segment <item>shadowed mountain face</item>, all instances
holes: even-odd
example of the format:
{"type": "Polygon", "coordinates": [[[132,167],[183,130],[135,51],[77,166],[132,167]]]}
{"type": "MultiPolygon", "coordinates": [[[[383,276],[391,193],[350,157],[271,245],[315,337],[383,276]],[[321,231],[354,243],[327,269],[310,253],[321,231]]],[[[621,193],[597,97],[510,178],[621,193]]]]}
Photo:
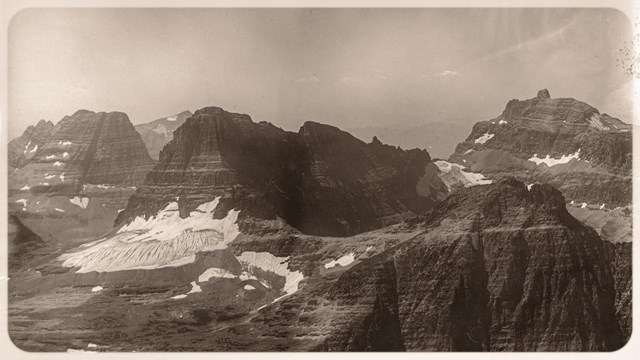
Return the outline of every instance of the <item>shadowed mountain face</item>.
{"type": "Polygon", "coordinates": [[[50,246],[36,234],[28,228],[15,216],[9,214],[8,223],[9,273],[13,273],[28,264],[31,260],[53,253],[57,250],[54,246],[50,246]]]}
{"type": "Polygon", "coordinates": [[[305,123],[298,133],[287,132],[266,122],[254,123],[248,115],[229,113],[215,106],[199,110],[174,132],[174,139],[160,152],[159,163],[149,174],[145,182],[130,199],[127,207],[117,219],[117,224],[125,223],[139,215],[151,216],[177,198],[183,214],[219,195],[224,209],[240,209],[242,215],[268,219],[279,217],[305,233],[323,235],[350,235],[395,223],[431,208],[446,195],[447,189],[437,176],[429,155],[425,150],[402,150],[381,144],[377,139],[367,144],[334,127],[311,122],[305,123]]]}
{"type": "Polygon", "coordinates": [[[155,120],[148,123],[136,125],[135,126],[136,131],[140,134],[149,154],[154,160],[158,160],[160,151],[173,137],[173,132],[185,122],[187,118],[193,115],[189,110],[168,117],[155,120]]]}
{"type": "Polygon", "coordinates": [[[458,145],[450,160],[466,166],[489,177],[515,176],[526,183],[548,183],[558,188],[569,201],[613,208],[631,204],[632,127],[617,119],[613,118],[582,102],[569,98],[550,98],[548,90],[541,90],[537,97],[522,101],[511,99],[501,115],[495,119],[476,123],[469,137],[458,145]]]}

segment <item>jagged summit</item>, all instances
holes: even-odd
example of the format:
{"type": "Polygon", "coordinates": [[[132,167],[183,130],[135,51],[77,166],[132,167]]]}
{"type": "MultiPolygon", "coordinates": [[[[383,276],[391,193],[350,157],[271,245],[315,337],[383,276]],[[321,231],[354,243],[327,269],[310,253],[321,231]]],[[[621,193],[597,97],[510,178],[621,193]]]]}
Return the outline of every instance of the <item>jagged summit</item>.
{"type": "Polygon", "coordinates": [[[10,168],[21,168],[28,164],[30,160],[34,157],[38,149],[42,147],[46,140],[54,131],[54,124],[50,121],[46,121],[42,118],[35,126],[31,125],[24,131],[22,135],[10,141],[8,145],[8,160],[10,168]]]}

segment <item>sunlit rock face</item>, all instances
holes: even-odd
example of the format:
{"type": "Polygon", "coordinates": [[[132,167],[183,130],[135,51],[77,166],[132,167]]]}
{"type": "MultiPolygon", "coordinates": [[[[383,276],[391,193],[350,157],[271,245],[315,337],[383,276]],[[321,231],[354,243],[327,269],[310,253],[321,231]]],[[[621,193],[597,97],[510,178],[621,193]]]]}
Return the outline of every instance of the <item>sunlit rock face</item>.
{"type": "Polygon", "coordinates": [[[129,186],[139,185],[153,165],[153,161],[149,156],[140,137],[129,120],[126,114],[118,112],[98,113],[84,110],[80,110],[73,115],[65,117],[57,123],[51,133],[26,165],[14,173],[10,179],[10,190],[18,190],[27,184],[32,192],[59,193],[72,194],[80,192],[85,184],[129,186]]]}
{"type": "Polygon", "coordinates": [[[21,166],[9,171],[9,210],[23,221],[30,228],[37,233],[60,240],[78,239],[99,235],[110,229],[119,210],[123,210],[127,199],[138,185],[142,183],[147,173],[154,165],[141,139],[126,114],[119,112],[96,112],[81,110],[70,116],[66,116],[55,125],[44,122],[26,130],[23,136],[11,142],[15,144],[27,142],[25,150],[28,157],[24,157],[21,166]]]}
{"type": "Polygon", "coordinates": [[[266,122],[254,123],[248,115],[227,112],[217,107],[208,107],[198,111],[173,133],[173,138],[160,153],[158,164],[148,175],[144,183],[129,200],[127,207],[118,217],[117,224],[126,224],[137,216],[151,216],[179,195],[178,207],[184,215],[198,205],[219,196],[224,209],[241,209],[240,227],[245,226],[242,218],[246,216],[268,219],[280,218],[290,225],[308,234],[345,236],[392,224],[430,209],[447,194],[446,185],[427,168],[432,164],[429,154],[423,150],[403,150],[374,141],[367,144],[334,127],[311,122],[305,123],[298,133],[287,132],[266,122]]]}

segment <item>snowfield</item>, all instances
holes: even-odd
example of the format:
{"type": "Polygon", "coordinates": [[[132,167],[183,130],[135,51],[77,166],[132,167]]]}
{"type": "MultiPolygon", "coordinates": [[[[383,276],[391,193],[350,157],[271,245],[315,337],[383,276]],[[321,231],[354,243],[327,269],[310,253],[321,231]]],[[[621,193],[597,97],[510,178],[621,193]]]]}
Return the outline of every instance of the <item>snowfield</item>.
{"type": "Polygon", "coordinates": [[[138,269],[151,269],[181,266],[195,261],[195,254],[202,251],[211,251],[225,248],[240,233],[236,223],[239,211],[231,210],[224,219],[213,219],[212,214],[218,204],[219,197],[210,202],[202,204],[186,218],[180,218],[177,201],[170,203],[155,216],[149,218],[137,217],[129,224],[120,228],[116,234],[99,240],[84,248],[78,247],[79,251],[63,254],[59,258],[66,267],[79,267],[79,274],[93,271],[104,272],[138,269]]]}

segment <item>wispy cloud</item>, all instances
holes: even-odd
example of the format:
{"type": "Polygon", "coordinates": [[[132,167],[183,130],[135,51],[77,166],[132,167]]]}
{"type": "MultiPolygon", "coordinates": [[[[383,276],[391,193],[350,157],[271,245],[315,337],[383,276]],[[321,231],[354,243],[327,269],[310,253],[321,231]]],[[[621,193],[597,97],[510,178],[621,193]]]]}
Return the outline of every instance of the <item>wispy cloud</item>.
{"type": "Polygon", "coordinates": [[[302,76],[297,78],[297,81],[303,83],[317,83],[321,81],[321,80],[316,74],[309,76],[302,76]]]}
{"type": "Polygon", "coordinates": [[[461,73],[456,70],[445,70],[441,72],[434,74],[434,76],[439,77],[452,77],[461,76],[461,73]]]}
{"type": "Polygon", "coordinates": [[[361,81],[353,77],[347,76],[342,76],[339,81],[342,83],[352,84],[360,82],[361,81]]]}

